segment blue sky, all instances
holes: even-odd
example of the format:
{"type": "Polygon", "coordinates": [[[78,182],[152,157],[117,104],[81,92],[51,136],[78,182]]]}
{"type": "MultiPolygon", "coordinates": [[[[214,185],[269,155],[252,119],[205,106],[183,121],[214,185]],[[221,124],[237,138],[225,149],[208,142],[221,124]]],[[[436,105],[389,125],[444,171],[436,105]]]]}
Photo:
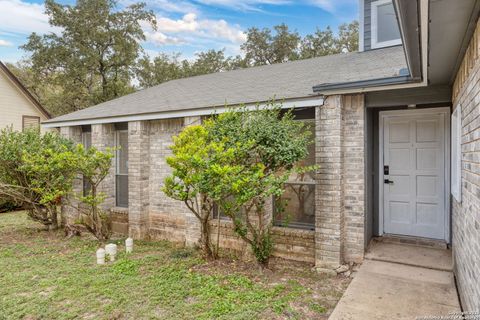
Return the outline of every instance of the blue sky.
{"type": "MultiPolygon", "coordinates": [[[[183,58],[191,59],[195,53],[209,49],[220,49],[225,48],[228,55],[241,54],[240,45],[245,39],[245,31],[251,27],[272,27],[283,22],[303,35],[314,32],[317,27],[323,29],[329,25],[335,29],[339,24],[357,19],[358,13],[358,0],[186,0],[146,0],[147,7],[156,13],[158,24],[158,31],[151,30],[148,25],[143,26],[148,39],[142,45],[148,54],[153,56],[161,52],[168,53],[180,52],[183,58]]],[[[48,18],[44,13],[43,1],[37,0],[0,0],[0,60],[8,62],[18,61],[26,54],[18,47],[26,42],[28,35],[34,31],[41,34],[56,31],[48,25],[48,18]]],[[[118,0],[118,7],[121,8],[137,0],[118,0]]],[[[74,0],[59,0],[65,4],[73,4],[74,0]]]]}

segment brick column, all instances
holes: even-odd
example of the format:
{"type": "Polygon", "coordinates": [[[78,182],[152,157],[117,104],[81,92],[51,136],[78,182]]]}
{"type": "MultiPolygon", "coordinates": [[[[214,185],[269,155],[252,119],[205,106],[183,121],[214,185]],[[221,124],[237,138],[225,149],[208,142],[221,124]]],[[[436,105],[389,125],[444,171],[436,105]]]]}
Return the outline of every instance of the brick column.
{"type": "Polygon", "coordinates": [[[150,166],[149,162],[150,156],[150,144],[149,131],[150,123],[147,121],[134,121],[128,123],[128,171],[129,213],[128,217],[129,225],[129,234],[132,238],[143,239],[147,237],[149,228],[149,184],[150,166]]]}
{"type": "MultiPolygon", "coordinates": [[[[113,148],[115,145],[115,128],[114,124],[95,124],[91,126],[92,128],[92,146],[96,148],[101,151],[103,151],[107,148],[113,148]]],[[[108,210],[115,206],[115,159],[112,159],[112,164],[109,173],[102,182],[99,186],[98,191],[105,193],[105,199],[102,206],[103,210],[108,210]]]]}
{"type": "Polygon", "coordinates": [[[365,182],[364,163],[365,159],[364,122],[364,95],[336,95],[326,97],[324,105],[318,108],[316,112],[316,162],[320,167],[317,173],[316,200],[316,266],[322,268],[334,268],[345,262],[362,262],[364,253],[365,217],[365,182]]]}
{"type": "MultiPolygon", "coordinates": [[[[185,213],[185,220],[186,224],[185,235],[185,244],[188,246],[194,246],[199,243],[201,236],[201,229],[199,220],[195,216],[189,209],[185,213]]],[[[184,117],[184,126],[187,126],[201,124],[201,117],[184,117]]]]}
{"type": "Polygon", "coordinates": [[[342,96],[336,95],[326,97],[324,105],[316,108],[316,164],[320,166],[316,176],[317,181],[316,190],[316,217],[315,240],[316,244],[315,253],[316,266],[322,268],[335,268],[343,262],[342,256],[344,232],[344,191],[342,186],[343,174],[343,121],[342,96]]]}
{"type": "MultiPolygon", "coordinates": [[[[75,194],[66,199],[69,203],[62,205],[62,224],[73,223],[77,219],[78,215],[78,209],[79,202],[76,198],[76,196],[81,195],[83,191],[83,179],[80,175],[73,181],[73,185],[72,192],[75,194]]],[[[65,138],[70,140],[77,144],[82,142],[81,136],[82,132],[81,126],[73,126],[69,127],[60,127],[60,135],[65,138]]]]}
{"type": "Polygon", "coordinates": [[[345,237],[344,260],[347,262],[362,262],[364,253],[365,221],[365,149],[364,125],[365,123],[364,96],[362,95],[343,96],[344,115],[345,119],[344,140],[343,144],[344,148],[344,166],[345,218],[345,237]]]}

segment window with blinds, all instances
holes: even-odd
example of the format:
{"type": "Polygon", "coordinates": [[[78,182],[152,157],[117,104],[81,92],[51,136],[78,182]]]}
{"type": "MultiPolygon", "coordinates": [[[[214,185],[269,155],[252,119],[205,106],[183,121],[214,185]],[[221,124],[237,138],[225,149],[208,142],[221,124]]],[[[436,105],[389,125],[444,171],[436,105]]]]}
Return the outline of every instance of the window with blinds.
{"type": "Polygon", "coordinates": [[[39,129],[40,127],[40,117],[34,116],[23,116],[22,119],[22,127],[23,131],[31,129],[39,129]]]}
{"type": "MultiPolygon", "coordinates": [[[[92,146],[92,139],[91,126],[82,126],[82,143],[85,148],[88,149],[92,146]]],[[[87,179],[83,178],[83,196],[86,196],[90,194],[91,190],[91,185],[87,179]]]]}
{"type": "Polygon", "coordinates": [[[121,124],[117,124],[116,127],[116,206],[121,207],[128,207],[128,130],[126,125],[121,124]]]}

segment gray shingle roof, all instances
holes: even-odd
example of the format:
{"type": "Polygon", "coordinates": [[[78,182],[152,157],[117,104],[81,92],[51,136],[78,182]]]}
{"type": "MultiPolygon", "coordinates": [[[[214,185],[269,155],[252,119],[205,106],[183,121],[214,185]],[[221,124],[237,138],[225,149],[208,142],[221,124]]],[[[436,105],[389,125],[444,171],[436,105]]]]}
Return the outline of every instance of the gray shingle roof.
{"type": "Polygon", "coordinates": [[[93,119],[143,114],[194,109],[261,102],[270,100],[274,97],[278,100],[307,97],[313,95],[312,87],[319,84],[348,82],[398,76],[401,69],[407,68],[402,46],[393,47],[361,52],[346,53],[290,62],[217,73],[174,80],[78,111],[55,118],[45,122],[57,122],[93,119]]]}

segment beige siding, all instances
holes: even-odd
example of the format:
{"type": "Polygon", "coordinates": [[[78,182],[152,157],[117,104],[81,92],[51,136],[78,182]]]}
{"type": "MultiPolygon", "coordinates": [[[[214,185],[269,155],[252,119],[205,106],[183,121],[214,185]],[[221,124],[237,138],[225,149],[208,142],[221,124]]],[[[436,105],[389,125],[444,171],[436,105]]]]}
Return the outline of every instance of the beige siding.
{"type": "Polygon", "coordinates": [[[10,79],[4,72],[0,70],[0,129],[2,129],[12,125],[15,130],[22,131],[22,116],[31,116],[40,117],[40,121],[46,120],[46,118],[17,86],[10,79]]]}

